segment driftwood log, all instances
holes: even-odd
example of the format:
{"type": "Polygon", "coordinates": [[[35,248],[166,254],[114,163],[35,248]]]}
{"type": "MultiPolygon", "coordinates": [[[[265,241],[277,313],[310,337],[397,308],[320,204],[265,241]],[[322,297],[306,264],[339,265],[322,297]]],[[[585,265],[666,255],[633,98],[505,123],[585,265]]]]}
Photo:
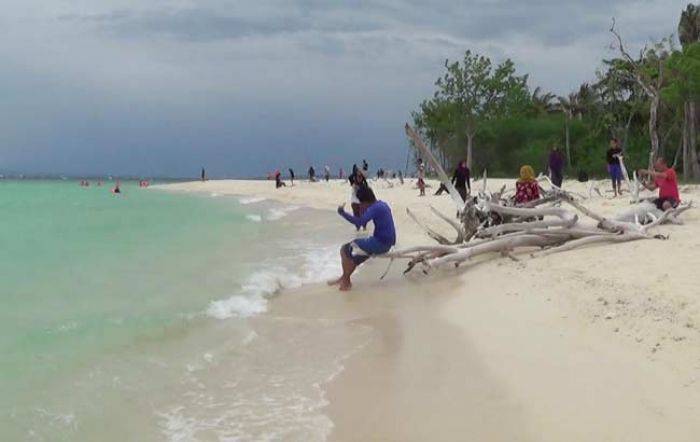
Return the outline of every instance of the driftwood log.
{"type": "MultiPolygon", "coordinates": [[[[591,187],[587,196],[566,191],[553,185],[548,177],[539,176],[540,180],[548,182],[549,188],[543,189],[543,198],[525,206],[515,207],[505,187],[493,194],[488,193],[486,171],[478,195],[471,195],[464,202],[449,180],[447,175],[414,130],[406,124],[406,131],[416,147],[436,171],[440,179],[450,192],[458,213],[457,219],[446,216],[431,206],[431,211],[457,233],[453,241],[432,229],[407,208],[407,213],[437,244],[392,251],[382,257],[393,260],[408,260],[405,274],[419,267],[425,273],[442,266],[458,266],[480,255],[495,254],[517,260],[514,251],[528,252],[531,257],[546,256],[596,244],[607,243],[611,244],[646,239],[666,240],[667,236],[656,234],[652,230],[665,223],[681,224],[680,215],[692,207],[692,202],[665,212],[660,211],[652,204],[644,202],[635,206],[630,210],[611,218],[605,217],[587,208],[581,201],[593,197],[591,187]]],[[[629,183],[632,202],[636,204],[639,200],[639,183],[635,172],[633,182],[629,183]]]]}

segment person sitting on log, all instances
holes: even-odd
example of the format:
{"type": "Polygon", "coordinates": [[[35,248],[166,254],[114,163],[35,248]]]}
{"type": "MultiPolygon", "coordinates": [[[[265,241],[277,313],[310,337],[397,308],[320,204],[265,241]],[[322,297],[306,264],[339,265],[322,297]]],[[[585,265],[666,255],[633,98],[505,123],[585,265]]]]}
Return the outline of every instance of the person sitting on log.
{"type": "Polygon", "coordinates": [[[396,244],[396,232],[391,209],[385,202],[377,200],[372,190],[365,186],[357,189],[357,197],[362,205],[367,206],[366,210],[360,218],[344,212],[345,203],[337,208],[338,214],[357,227],[364,226],[371,220],[374,224],[374,231],[371,237],[357,239],[342,246],[340,252],[343,274],[337,280],[329,281],[329,285],[338,285],[341,291],[349,291],[352,286],[350,278],[355,269],[372,256],[386,254],[396,244]]]}
{"type": "Polygon", "coordinates": [[[660,157],[654,164],[654,170],[638,170],[638,175],[642,180],[642,184],[649,190],[653,191],[659,189],[659,196],[653,202],[659,210],[666,211],[677,207],[680,202],[680,198],[676,173],[674,169],[669,167],[665,159],[660,157]]]}
{"type": "Polygon", "coordinates": [[[540,197],[539,185],[535,177],[534,169],[528,165],[523,165],[520,169],[520,178],[516,183],[516,190],[515,201],[516,205],[521,205],[539,199],[540,197]]]}

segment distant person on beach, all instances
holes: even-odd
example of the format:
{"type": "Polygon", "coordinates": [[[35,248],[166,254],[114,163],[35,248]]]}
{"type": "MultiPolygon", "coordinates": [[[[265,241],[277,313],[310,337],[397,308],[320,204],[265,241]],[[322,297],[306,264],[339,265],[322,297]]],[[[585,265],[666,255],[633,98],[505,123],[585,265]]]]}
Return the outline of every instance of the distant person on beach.
{"type": "Polygon", "coordinates": [[[364,158],[362,161],[362,169],[365,174],[366,176],[369,168],[367,161],[364,158]]]}
{"type": "MultiPolygon", "coordinates": [[[[462,160],[455,169],[451,182],[461,196],[462,200],[466,202],[467,198],[471,191],[470,182],[470,170],[467,166],[466,160],[462,160]]],[[[438,196],[445,192],[449,192],[447,188],[442,182],[434,195],[438,196]]]]}
{"type": "Polygon", "coordinates": [[[120,182],[121,181],[117,180],[114,188],[112,189],[112,193],[117,194],[121,194],[120,183],[120,182]]]}
{"type": "Polygon", "coordinates": [[[363,187],[358,190],[357,196],[361,204],[367,207],[361,218],[344,212],[344,204],[338,207],[337,212],[349,222],[357,227],[364,226],[371,221],[375,224],[372,236],[365,238],[360,238],[345,244],[341,247],[340,252],[343,274],[337,279],[329,282],[329,285],[338,285],[341,291],[347,291],[352,288],[351,277],[356,268],[372,256],[386,254],[396,244],[396,235],[394,222],[390,207],[385,202],[377,200],[372,190],[368,187],[363,187]]]}
{"type": "Polygon", "coordinates": [[[324,178],[326,182],[329,182],[331,175],[331,171],[329,166],[327,164],[324,169],[324,178]]]}
{"type": "Polygon", "coordinates": [[[520,169],[520,177],[516,184],[516,190],[515,201],[516,205],[522,205],[540,198],[539,185],[535,177],[535,173],[532,167],[528,165],[523,165],[520,169]]]}
{"type": "Polygon", "coordinates": [[[292,168],[289,168],[290,178],[291,182],[291,186],[294,186],[294,180],[295,176],[294,172],[292,168]]]}
{"type": "Polygon", "coordinates": [[[310,182],[314,182],[316,181],[315,176],[315,168],[314,170],[313,166],[310,166],[308,170],[308,177],[310,182]]]}
{"type": "Polygon", "coordinates": [[[274,175],[276,186],[277,190],[278,189],[281,187],[286,187],[286,184],[282,181],[281,176],[281,172],[278,170],[276,170],[274,175]]]}
{"type": "Polygon", "coordinates": [[[550,179],[553,185],[561,189],[563,180],[564,158],[562,154],[558,145],[554,145],[554,146],[549,155],[548,160],[548,166],[550,179]]]}
{"type": "Polygon", "coordinates": [[[455,170],[452,178],[452,182],[462,198],[462,200],[466,202],[467,196],[471,191],[470,176],[470,170],[467,166],[467,160],[461,160],[458,166],[455,170]]]}
{"type": "Polygon", "coordinates": [[[418,160],[418,167],[417,165],[418,173],[418,183],[419,192],[420,190],[419,196],[425,196],[425,186],[426,188],[425,179],[425,166],[423,161],[420,157],[418,160]]]}
{"type": "Polygon", "coordinates": [[[664,158],[658,158],[654,165],[654,170],[646,170],[642,169],[638,171],[638,175],[642,180],[642,184],[649,190],[653,191],[657,189],[659,190],[658,198],[654,199],[654,203],[659,210],[666,211],[677,207],[680,202],[680,198],[678,186],[677,175],[674,169],[669,166],[664,158]]]}
{"type": "MultiPolygon", "coordinates": [[[[357,194],[359,189],[365,187],[369,187],[365,177],[361,170],[360,171],[355,164],[353,167],[353,173],[347,178],[351,186],[351,195],[350,199],[352,211],[355,217],[361,217],[364,212],[364,208],[358,199],[357,194]]],[[[357,227],[358,232],[361,227],[357,227]]]]}
{"type": "Polygon", "coordinates": [[[610,142],[610,147],[606,154],[606,159],[608,167],[608,171],[611,178],[614,195],[616,197],[621,194],[621,184],[623,176],[620,160],[623,153],[618,139],[614,138],[610,142]]]}
{"type": "Polygon", "coordinates": [[[339,169],[339,173],[338,176],[340,180],[344,179],[344,171],[342,167],[339,169]]]}
{"type": "Polygon", "coordinates": [[[402,185],[404,184],[404,180],[402,171],[400,169],[398,172],[398,176],[400,184],[402,185]]]}
{"type": "Polygon", "coordinates": [[[202,182],[206,181],[206,173],[204,167],[202,167],[201,170],[201,180],[202,182]]]}

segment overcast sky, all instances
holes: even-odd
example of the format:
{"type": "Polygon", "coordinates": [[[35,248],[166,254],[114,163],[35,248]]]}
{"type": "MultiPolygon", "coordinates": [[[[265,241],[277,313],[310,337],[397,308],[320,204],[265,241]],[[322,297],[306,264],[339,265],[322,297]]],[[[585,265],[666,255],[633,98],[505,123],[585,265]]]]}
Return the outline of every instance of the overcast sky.
{"type": "Polygon", "coordinates": [[[610,18],[616,16],[619,30],[633,49],[676,32],[678,19],[688,0],[358,0],[354,1],[310,0],[44,0],[6,0],[0,15],[0,171],[153,175],[162,176],[195,176],[202,165],[214,176],[255,176],[278,167],[305,170],[309,165],[341,167],[366,157],[375,166],[404,167],[407,146],[402,127],[421,100],[432,95],[434,80],[441,74],[444,60],[458,58],[469,48],[499,60],[513,58],[521,73],[529,73],[531,86],[540,86],[561,94],[576,89],[581,82],[593,79],[602,58],[610,55],[610,18]]]}

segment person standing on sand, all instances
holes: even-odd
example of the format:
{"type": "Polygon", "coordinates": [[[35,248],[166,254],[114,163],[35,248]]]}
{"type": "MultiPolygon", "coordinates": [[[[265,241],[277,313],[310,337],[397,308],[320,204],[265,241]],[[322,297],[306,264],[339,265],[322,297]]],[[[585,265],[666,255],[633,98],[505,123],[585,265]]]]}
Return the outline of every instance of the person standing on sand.
{"type": "Polygon", "coordinates": [[[326,182],[329,182],[331,174],[331,171],[329,166],[327,164],[324,169],[324,178],[326,182]]]}
{"type": "Polygon", "coordinates": [[[659,194],[658,198],[654,200],[654,203],[659,210],[666,211],[677,207],[680,202],[680,198],[676,173],[674,169],[668,166],[665,158],[658,158],[654,165],[654,170],[649,170],[639,169],[638,175],[642,180],[642,184],[649,190],[653,191],[659,189],[659,194]],[[642,178],[647,176],[647,179],[642,178]]]}
{"type": "Polygon", "coordinates": [[[426,188],[425,181],[425,166],[422,159],[420,157],[418,160],[418,168],[417,166],[418,172],[418,187],[420,191],[419,196],[425,196],[425,186],[426,188]]]}
{"type": "Polygon", "coordinates": [[[341,247],[340,252],[343,273],[337,280],[329,281],[328,285],[338,285],[341,291],[347,291],[352,288],[351,277],[356,268],[372,256],[386,254],[396,244],[396,235],[394,222],[390,207],[385,202],[377,200],[372,190],[368,186],[358,189],[357,196],[361,204],[367,207],[361,218],[345,213],[344,204],[338,207],[337,212],[349,222],[357,227],[365,226],[371,220],[374,224],[374,230],[372,236],[365,238],[360,238],[345,244],[341,247]]]}
{"type": "MultiPolygon", "coordinates": [[[[355,217],[361,217],[364,212],[364,208],[357,197],[357,193],[359,189],[365,187],[369,187],[365,177],[361,170],[360,171],[355,164],[353,167],[353,173],[347,178],[351,186],[351,197],[350,197],[352,212],[355,217]]],[[[357,227],[358,232],[361,227],[357,227]]],[[[366,230],[366,227],[363,228],[366,230]]]]}
{"type": "Polygon", "coordinates": [[[281,187],[286,187],[286,185],[281,179],[281,172],[278,170],[276,170],[274,175],[276,184],[276,188],[278,189],[281,187]]]}
{"type": "Polygon", "coordinates": [[[314,182],[316,181],[315,176],[315,171],[313,167],[314,166],[310,166],[308,170],[308,174],[309,180],[310,182],[314,182]]]}
{"type": "Polygon", "coordinates": [[[621,184],[623,177],[620,159],[622,156],[622,150],[619,145],[619,140],[616,138],[612,138],[610,142],[610,147],[606,154],[606,158],[608,169],[612,182],[614,197],[621,195],[621,184]]]}
{"type": "Polygon", "coordinates": [[[535,177],[534,169],[528,165],[523,165],[520,170],[520,178],[516,183],[516,192],[515,201],[516,205],[522,205],[540,198],[539,185],[535,177]]]}
{"type": "Polygon", "coordinates": [[[470,170],[467,166],[467,160],[462,160],[458,165],[458,166],[455,170],[452,178],[452,182],[456,189],[459,193],[462,198],[462,200],[466,202],[467,196],[471,192],[470,181],[470,170]]]}
{"type": "Polygon", "coordinates": [[[564,158],[557,144],[554,146],[549,155],[548,162],[549,175],[553,185],[561,189],[563,180],[564,158]]]}
{"type": "Polygon", "coordinates": [[[367,175],[367,174],[369,167],[367,162],[364,158],[362,161],[362,169],[365,175],[367,175]]]}
{"type": "Polygon", "coordinates": [[[288,169],[290,174],[291,186],[294,186],[294,180],[295,176],[294,172],[292,168],[290,168],[288,169]]]}
{"type": "Polygon", "coordinates": [[[202,182],[206,181],[206,173],[204,167],[202,167],[201,170],[201,180],[202,182]]]}

